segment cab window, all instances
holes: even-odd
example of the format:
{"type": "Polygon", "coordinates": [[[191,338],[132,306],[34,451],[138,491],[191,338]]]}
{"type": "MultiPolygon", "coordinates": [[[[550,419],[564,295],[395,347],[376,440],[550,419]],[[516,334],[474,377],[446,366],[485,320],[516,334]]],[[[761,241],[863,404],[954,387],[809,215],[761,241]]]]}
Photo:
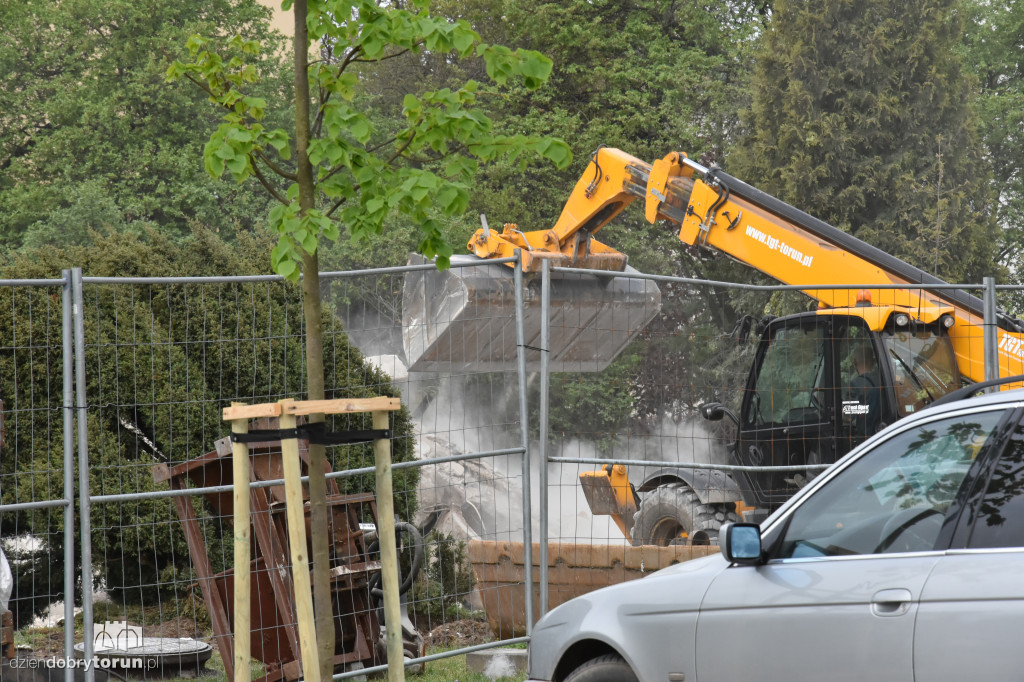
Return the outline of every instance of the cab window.
{"type": "Polygon", "coordinates": [[[974,461],[1004,414],[1002,409],[928,422],[896,435],[866,453],[807,500],[792,514],[773,558],[802,558],[921,551],[932,550],[948,509],[974,461]]]}
{"type": "Polygon", "coordinates": [[[960,375],[952,347],[942,332],[918,328],[912,331],[904,329],[882,333],[883,346],[894,369],[896,405],[898,415],[902,417],[915,412],[961,386],[960,375]]]}
{"type": "Polygon", "coordinates": [[[825,330],[812,319],[809,323],[779,327],[773,331],[758,371],[753,398],[744,417],[745,427],[786,424],[815,423],[827,421],[824,389],[827,385],[826,360],[828,345],[825,330]]]}

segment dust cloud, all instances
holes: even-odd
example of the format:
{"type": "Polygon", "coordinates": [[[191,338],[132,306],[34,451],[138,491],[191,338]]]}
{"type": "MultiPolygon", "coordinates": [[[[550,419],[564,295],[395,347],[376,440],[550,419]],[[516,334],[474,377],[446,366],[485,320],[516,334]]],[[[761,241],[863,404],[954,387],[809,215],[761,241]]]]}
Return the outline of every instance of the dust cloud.
{"type": "MultiPolygon", "coordinates": [[[[369,359],[394,377],[416,425],[416,452],[419,459],[435,459],[521,447],[516,374],[476,374],[444,376],[406,372],[396,356],[379,356],[369,359]]],[[[443,532],[467,539],[521,541],[523,532],[522,456],[511,454],[448,462],[422,468],[418,492],[420,507],[416,523],[431,525],[443,532]]],[[[666,417],[652,433],[620,437],[601,454],[592,443],[577,437],[558,439],[548,445],[548,457],[627,459],[631,460],[712,463],[725,461],[725,451],[704,425],[695,419],[676,422],[666,417]]],[[[592,464],[548,463],[548,539],[554,541],[615,544],[628,542],[610,517],[592,515],[578,478],[580,473],[594,469],[592,464]]],[[[531,534],[539,540],[541,499],[539,443],[533,438],[528,445],[530,460],[531,534]]],[[[628,474],[636,488],[654,468],[631,465],[628,474]]]]}

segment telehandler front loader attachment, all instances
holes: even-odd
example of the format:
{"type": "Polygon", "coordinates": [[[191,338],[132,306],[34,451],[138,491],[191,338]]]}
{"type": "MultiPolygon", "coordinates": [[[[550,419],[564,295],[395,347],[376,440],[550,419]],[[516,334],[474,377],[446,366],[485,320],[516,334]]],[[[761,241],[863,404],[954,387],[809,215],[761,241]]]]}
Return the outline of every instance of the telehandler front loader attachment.
{"type": "MultiPolygon", "coordinates": [[[[403,344],[410,371],[502,371],[516,368],[516,309],[513,270],[505,265],[489,263],[484,259],[469,255],[452,257],[452,267],[444,272],[433,269],[410,272],[406,277],[403,293],[403,344]]],[[[551,275],[549,361],[551,371],[601,371],[651,322],[661,307],[660,291],[652,281],[627,277],[636,271],[629,267],[619,276],[558,272],[551,275]]],[[[539,273],[524,273],[524,321],[527,368],[539,369],[541,341],[541,278],[539,273]]],[[[409,264],[428,263],[422,256],[412,254],[409,264]]]]}
{"type": "MultiPolygon", "coordinates": [[[[520,255],[524,272],[524,324],[528,368],[537,369],[540,358],[541,264],[545,259],[560,270],[551,274],[550,371],[602,371],[660,312],[660,291],[652,281],[630,277],[625,255],[593,239],[593,235],[637,198],[645,199],[645,216],[651,222],[668,216],[678,220],[686,209],[695,166],[680,153],[672,153],[650,165],[617,149],[599,148],[576,185],[555,224],[551,229],[523,232],[514,224],[505,224],[501,232],[482,226],[466,245],[473,256],[454,257],[448,271],[416,271],[407,275],[403,295],[403,338],[409,371],[507,370],[516,367],[514,270],[508,263],[493,264],[487,261],[520,255]],[[609,275],[566,271],[570,269],[608,271],[609,275]]],[[[409,263],[425,263],[424,259],[414,255],[409,263]]]]}

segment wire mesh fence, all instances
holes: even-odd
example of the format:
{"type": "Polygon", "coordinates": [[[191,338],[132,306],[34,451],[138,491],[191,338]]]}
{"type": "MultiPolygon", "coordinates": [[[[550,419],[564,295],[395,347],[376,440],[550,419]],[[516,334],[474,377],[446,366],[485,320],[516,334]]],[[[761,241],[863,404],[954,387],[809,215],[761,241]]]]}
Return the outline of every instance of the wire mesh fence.
{"type": "MultiPolygon", "coordinates": [[[[685,279],[564,272],[523,276],[505,264],[456,263],[451,273],[437,273],[430,265],[325,275],[321,285],[327,398],[401,396],[403,407],[390,421],[407,658],[424,661],[479,645],[522,641],[538,614],[584,591],[640,577],[666,565],[715,552],[716,530],[725,521],[763,516],[879,428],[923,407],[984,371],[983,315],[951,310],[935,291],[913,309],[898,306],[889,288],[867,289],[874,306],[817,306],[793,287],[752,287],[685,279]],[[865,347],[874,367],[863,371],[865,347]]],[[[0,284],[0,396],[4,401],[4,439],[0,449],[0,542],[11,566],[13,627],[26,655],[68,657],[74,641],[90,654],[117,624],[140,637],[194,642],[215,670],[230,669],[233,579],[230,430],[220,411],[232,402],[263,403],[306,396],[305,325],[299,288],[273,277],[144,279],[83,278],[0,284]],[[61,625],[70,603],[81,615],[61,625]]],[[[350,678],[383,665],[380,563],[371,442],[328,448],[329,520],[337,673],[350,678]]],[[[284,518],[280,440],[252,443],[253,677],[297,680],[299,650],[284,518]]],[[[1003,376],[1024,372],[1017,334],[995,337],[1003,376]]],[[[328,431],[369,430],[369,415],[330,417],[328,431]]],[[[998,295],[1010,308],[1019,291],[1002,287],[998,295]]]]}

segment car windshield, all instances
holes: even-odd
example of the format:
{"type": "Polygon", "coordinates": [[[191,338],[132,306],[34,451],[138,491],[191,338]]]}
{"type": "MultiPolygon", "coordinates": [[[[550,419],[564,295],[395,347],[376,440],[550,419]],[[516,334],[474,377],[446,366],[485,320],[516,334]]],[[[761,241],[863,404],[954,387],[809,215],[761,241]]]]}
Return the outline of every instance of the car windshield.
{"type": "Polygon", "coordinates": [[[818,491],[794,512],[788,524],[777,558],[794,558],[930,550],[946,513],[971,465],[1002,416],[1003,410],[992,410],[925,423],[895,436],[866,453],[818,491]]]}
{"type": "Polygon", "coordinates": [[[945,333],[924,329],[902,329],[891,332],[887,331],[882,334],[883,345],[894,370],[898,414],[905,416],[918,410],[961,386],[960,374],[949,338],[945,333]]]}

